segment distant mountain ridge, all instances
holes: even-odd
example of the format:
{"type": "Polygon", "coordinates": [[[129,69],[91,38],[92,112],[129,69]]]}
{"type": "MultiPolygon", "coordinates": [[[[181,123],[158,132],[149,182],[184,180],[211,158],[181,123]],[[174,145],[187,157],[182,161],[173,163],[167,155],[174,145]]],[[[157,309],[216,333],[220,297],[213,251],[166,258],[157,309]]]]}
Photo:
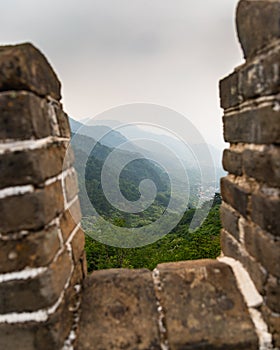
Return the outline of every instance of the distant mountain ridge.
{"type": "MultiPolygon", "coordinates": [[[[136,158],[131,162],[122,170],[119,182],[120,189],[125,198],[132,202],[138,199],[140,195],[139,190],[139,185],[142,180],[149,178],[155,183],[158,193],[155,206],[159,206],[163,204],[168,204],[169,179],[167,174],[158,166],[139,153],[130,152],[112,147],[107,146],[86,135],[80,134],[80,130],[85,130],[88,128],[81,128],[81,124],[70,119],[70,123],[72,130],[72,135],[71,144],[75,154],[75,167],[77,171],[80,190],[80,199],[83,216],[92,216],[93,214],[91,203],[99,214],[108,217],[115,217],[121,215],[119,211],[114,209],[110,204],[104,195],[101,183],[101,174],[105,161],[110,154],[114,152],[113,164],[105,169],[113,175],[116,167],[114,165],[128,158],[136,158]],[[91,205],[87,199],[90,199],[91,205]]],[[[93,134],[97,131],[90,128],[88,134],[93,134]]],[[[109,132],[109,137],[115,135],[109,132]]]]}
{"type": "Polygon", "coordinates": [[[82,135],[90,137],[96,140],[100,143],[106,146],[111,147],[116,147],[123,143],[127,141],[127,140],[120,132],[113,130],[107,126],[99,125],[90,126],[92,125],[86,125],[78,121],[77,121],[70,117],[69,120],[72,133],[78,133],[82,135]]]}

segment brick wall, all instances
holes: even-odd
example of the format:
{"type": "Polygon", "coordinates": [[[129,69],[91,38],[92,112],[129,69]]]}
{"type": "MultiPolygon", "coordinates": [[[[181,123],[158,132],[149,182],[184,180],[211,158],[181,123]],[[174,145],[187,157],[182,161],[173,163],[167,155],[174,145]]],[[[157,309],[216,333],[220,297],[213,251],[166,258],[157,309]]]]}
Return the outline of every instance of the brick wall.
{"type": "Polygon", "coordinates": [[[221,240],[223,253],[241,262],[248,272],[263,299],[263,303],[260,308],[277,345],[280,346],[280,196],[280,1],[254,1],[244,0],[239,3],[236,17],[238,34],[246,62],[227,77],[220,82],[221,105],[224,109],[224,139],[231,144],[223,153],[223,165],[229,174],[221,180],[221,191],[224,202],[221,211],[221,215],[223,227],[221,240]]]}
{"type": "Polygon", "coordinates": [[[80,212],[73,166],[73,153],[68,149],[70,133],[68,119],[63,110],[60,101],[60,84],[54,72],[42,54],[29,43],[24,45],[0,47],[0,213],[1,217],[0,224],[0,349],[10,350],[19,349],[60,349],[64,343],[71,343],[71,332],[75,328],[81,283],[86,273],[85,259],[83,250],[84,236],[79,226],[80,212]]]}

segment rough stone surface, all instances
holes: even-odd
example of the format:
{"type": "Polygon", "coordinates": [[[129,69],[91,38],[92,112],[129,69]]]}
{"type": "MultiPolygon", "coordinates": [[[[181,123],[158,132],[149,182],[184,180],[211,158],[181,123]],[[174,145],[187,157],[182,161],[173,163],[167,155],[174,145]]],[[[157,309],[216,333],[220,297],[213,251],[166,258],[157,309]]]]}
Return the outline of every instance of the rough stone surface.
{"type": "Polygon", "coordinates": [[[13,90],[24,90],[31,91],[41,96],[45,96],[49,95],[59,101],[61,97],[60,92],[60,84],[55,73],[46,59],[39,50],[29,43],[12,46],[0,46],[0,91],[13,90]]]}
{"type": "Polygon", "coordinates": [[[0,154],[0,188],[29,184],[32,184],[36,186],[43,186],[45,180],[58,175],[62,172],[63,168],[71,166],[73,163],[73,159],[67,158],[67,161],[64,162],[67,146],[65,143],[57,142],[49,144],[45,147],[39,149],[19,151],[8,153],[0,154]]]}
{"type": "Polygon", "coordinates": [[[82,311],[81,320],[79,328],[79,337],[77,346],[77,350],[103,350],[108,349],[117,350],[121,349],[148,350],[160,350],[157,320],[157,311],[156,300],[151,272],[147,270],[125,270],[115,269],[95,272],[86,280],[82,304],[82,311]]]}
{"type": "Polygon", "coordinates": [[[67,202],[69,202],[77,195],[78,191],[78,181],[76,172],[73,168],[72,171],[68,174],[67,175],[64,180],[65,185],[66,195],[67,202]]]}
{"type": "Polygon", "coordinates": [[[269,144],[274,143],[280,143],[280,112],[276,109],[268,106],[257,109],[252,109],[247,111],[241,112],[235,115],[230,116],[226,116],[223,118],[224,124],[224,138],[226,142],[237,143],[239,142],[244,143],[269,144]]]}
{"type": "Polygon", "coordinates": [[[242,297],[237,287],[234,276],[230,268],[226,265],[213,260],[200,260],[175,263],[160,264],[158,268],[162,285],[161,298],[161,303],[164,308],[170,349],[174,350],[189,349],[257,349],[257,338],[250,318],[242,297]]]}
{"type": "Polygon", "coordinates": [[[63,213],[60,219],[60,225],[64,241],[66,241],[69,237],[71,233],[74,229],[80,222],[81,218],[81,215],[80,204],[78,200],[72,204],[70,208],[63,212],[63,213]]]}
{"type": "Polygon", "coordinates": [[[247,62],[239,72],[239,92],[242,97],[244,101],[255,98],[278,94],[280,90],[280,46],[270,54],[263,57],[252,62],[247,62]]]}
{"type": "Polygon", "coordinates": [[[64,301],[55,314],[51,315],[48,321],[43,323],[28,322],[21,324],[8,324],[6,323],[0,324],[0,349],[11,350],[19,349],[34,350],[50,350],[61,349],[64,341],[67,337],[71,329],[73,320],[73,315],[71,311],[69,311],[68,307],[64,301]]]}
{"type": "Polygon", "coordinates": [[[25,280],[13,280],[1,283],[0,286],[0,313],[3,314],[15,312],[32,312],[44,308],[51,307],[58,299],[70,274],[71,268],[71,263],[68,252],[66,251],[58,257],[58,259],[51,264],[48,270],[34,278],[25,280]]]}
{"type": "Polygon", "coordinates": [[[25,140],[33,138],[37,139],[46,137],[51,135],[51,127],[48,112],[48,105],[46,101],[32,93],[23,91],[10,91],[8,92],[0,93],[0,112],[1,116],[0,123],[0,139],[25,140]]]}
{"type": "Polygon", "coordinates": [[[267,324],[268,324],[269,330],[273,337],[273,341],[275,348],[280,347],[280,315],[275,313],[276,312],[272,312],[267,306],[263,305],[261,309],[262,313],[267,324]]]}
{"type": "Polygon", "coordinates": [[[264,295],[264,286],[266,282],[267,278],[267,274],[264,268],[255,260],[248,254],[244,248],[236,239],[223,229],[221,232],[221,245],[222,251],[225,256],[231,257],[240,262],[245,268],[249,274],[257,289],[260,294],[264,295]]]}
{"type": "Polygon", "coordinates": [[[256,179],[261,182],[265,183],[270,186],[280,187],[280,146],[271,146],[262,151],[245,150],[243,154],[243,162],[245,171],[247,175],[256,179]]]}
{"type": "Polygon", "coordinates": [[[85,242],[85,235],[82,229],[79,229],[73,238],[71,243],[74,262],[76,264],[77,264],[81,257],[83,253],[85,242]]]}
{"type": "Polygon", "coordinates": [[[280,39],[280,26],[279,22],[280,12],[280,1],[269,1],[263,0],[259,1],[243,0],[239,2],[236,19],[238,36],[244,52],[244,56],[250,58],[254,56],[259,51],[275,40],[280,39]]]}
{"type": "Polygon", "coordinates": [[[275,196],[270,196],[261,192],[252,194],[252,220],[260,226],[265,230],[276,236],[280,236],[280,199],[279,194],[275,196]]]}
{"type": "Polygon", "coordinates": [[[249,254],[262,264],[271,274],[280,278],[280,239],[275,237],[264,231],[260,229],[257,225],[246,223],[244,226],[244,232],[245,246],[249,254]]]}
{"type": "Polygon", "coordinates": [[[222,226],[238,240],[239,240],[239,233],[238,222],[240,215],[234,210],[223,202],[220,210],[221,220],[222,226]]]}
{"type": "Polygon", "coordinates": [[[36,267],[47,266],[52,261],[60,246],[60,243],[56,226],[52,226],[41,231],[28,234],[17,240],[0,240],[0,273],[4,273],[21,270],[27,267],[36,267]]]}
{"type": "Polygon", "coordinates": [[[280,46],[272,52],[264,57],[260,57],[252,62],[248,62],[237,69],[230,75],[220,81],[220,87],[221,107],[225,109],[236,107],[242,103],[255,98],[276,95],[280,92],[280,46]]]}
{"type": "Polygon", "coordinates": [[[238,74],[234,72],[220,81],[219,86],[221,107],[225,109],[238,105],[241,101],[241,96],[238,95],[238,74]]]}
{"type": "Polygon", "coordinates": [[[60,133],[61,136],[63,137],[70,138],[71,134],[70,126],[68,117],[66,113],[60,108],[55,107],[55,111],[59,127],[60,133]]]}
{"type": "Polygon", "coordinates": [[[272,311],[278,313],[276,314],[280,314],[280,302],[279,304],[280,296],[280,278],[277,278],[273,276],[269,276],[268,280],[267,281],[265,289],[266,291],[266,304],[272,311]]]}
{"type": "Polygon", "coordinates": [[[229,177],[225,177],[221,179],[221,193],[224,201],[230,205],[245,217],[247,216],[248,206],[249,195],[249,191],[246,189],[231,181],[229,177]]]}
{"type": "Polygon", "coordinates": [[[1,233],[6,233],[24,230],[38,230],[42,228],[58,215],[62,212],[64,204],[61,184],[60,180],[42,189],[38,189],[31,193],[27,193],[23,195],[13,196],[7,197],[0,200],[0,211],[5,219],[0,221],[0,229],[1,233]]]}
{"type": "Polygon", "coordinates": [[[236,152],[226,149],[223,154],[223,166],[225,170],[232,174],[234,174],[238,176],[241,176],[242,174],[242,153],[236,152]]]}

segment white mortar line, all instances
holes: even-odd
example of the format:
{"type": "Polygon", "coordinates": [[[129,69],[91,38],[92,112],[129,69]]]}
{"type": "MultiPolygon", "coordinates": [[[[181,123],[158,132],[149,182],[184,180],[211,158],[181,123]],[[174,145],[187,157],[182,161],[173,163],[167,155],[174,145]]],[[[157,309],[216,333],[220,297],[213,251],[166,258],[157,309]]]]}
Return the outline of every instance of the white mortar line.
{"type": "Polygon", "coordinates": [[[59,175],[52,177],[48,179],[44,182],[44,186],[48,186],[56,182],[61,180],[62,177],[62,173],[59,174],[59,175]]]}
{"type": "Polygon", "coordinates": [[[0,283],[6,282],[14,280],[26,280],[30,278],[34,278],[45,272],[47,269],[47,267],[32,268],[28,267],[23,270],[8,273],[0,274],[0,283]]]}
{"type": "Polygon", "coordinates": [[[59,174],[46,180],[44,183],[44,186],[48,186],[57,181],[61,181],[63,179],[69,174],[73,173],[73,171],[75,171],[73,167],[69,168],[63,171],[59,174]]]}
{"type": "Polygon", "coordinates": [[[0,323],[4,323],[13,324],[17,323],[34,322],[43,322],[47,321],[48,317],[53,314],[57,310],[63,299],[64,295],[64,289],[57,301],[54,305],[47,309],[39,310],[34,312],[12,313],[8,314],[0,315],[0,323]]]}
{"type": "Polygon", "coordinates": [[[252,320],[255,326],[256,332],[259,339],[259,350],[273,350],[272,339],[272,335],[269,333],[267,324],[264,321],[261,312],[253,308],[249,308],[249,312],[252,320]]]}
{"type": "Polygon", "coordinates": [[[153,280],[155,293],[157,301],[158,322],[159,331],[160,337],[160,345],[162,350],[170,350],[167,335],[167,330],[164,324],[165,318],[165,316],[163,308],[160,302],[160,293],[162,290],[162,284],[160,278],[160,273],[159,271],[156,267],[152,272],[152,276],[153,280]]]}
{"type": "Polygon", "coordinates": [[[268,332],[268,327],[263,318],[261,313],[256,309],[263,304],[263,298],[258,292],[249,274],[240,262],[230,257],[222,256],[218,258],[219,261],[228,265],[231,267],[235,276],[239,290],[243,296],[246,303],[259,340],[259,350],[268,350],[273,349],[272,342],[272,335],[268,332]]]}
{"type": "MultiPolygon", "coordinates": [[[[26,193],[30,193],[34,192],[35,188],[34,185],[29,184],[27,185],[23,185],[8,187],[5,188],[0,190],[0,199],[12,196],[25,194],[26,193]]],[[[64,185],[62,179],[66,179],[65,178],[68,174],[72,174],[75,170],[72,166],[71,168],[65,170],[61,173],[60,174],[50,178],[45,181],[43,185],[46,187],[58,181],[62,181],[63,195],[65,190],[64,185]]]]}
{"type": "Polygon", "coordinates": [[[65,210],[69,209],[79,198],[78,195],[78,193],[71,201],[66,204],[65,210]]]}
{"type": "Polygon", "coordinates": [[[1,199],[12,196],[21,195],[25,194],[26,193],[30,193],[34,192],[34,186],[32,185],[22,185],[24,186],[20,186],[8,187],[0,190],[0,199],[1,199]]]}
{"type": "Polygon", "coordinates": [[[76,292],[76,296],[77,294],[79,299],[77,302],[75,306],[74,315],[74,319],[71,330],[70,331],[68,337],[67,337],[61,350],[74,350],[73,344],[77,337],[77,332],[78,326],[80,319],[80,315],[81,309],[80,311],[81,299],[81,294],[80,296],[81,288],[81,284],[77,284],[74,288],[76,292]]]}
{"type": "Polygon", "coordinates": [[[219,261],[224,263],[230,266],[232,269],[236,278],[238,286],[243,296],[248,307],[258,307],[263,304],[263,299],[262,297],[258,292],[252,280],[251,279],[249,274],[239,261],[236,260],[230,257],[225,256],[217,258],[219,261]]]}
{"type": "Polygon", "coordinates": [[[270,107],[274,108],[275,113],[277,111],[277,107],[279,104],[279,95],[274,95],[270,96],[265,96],[257,98],[252,100],[246,101],[237,106],[229,108],[224,111],[224,116],[230,116],[234,115],[248,111],[256,110],[257,109],[266,107],[270,107]]]}
{"type": "Polygon", "coordinates": [[[39,139],[27,140],[23,140],[19,141],[15,140],[8,140],[8,142],[2,143],[0,143],[0,154],[3,154],[7,152],[12,153],[10,152],[29,150],[39,149],[42,148],[47,145],[56,142],[69,142],[68,138],[49,136],[44,138],[39,139]]]}
{"type": "MultiPolygon", "coordinates": [[[[68,288],[73,274],[74,269],[72,253],[70,242],[69,241],[68,251],[72,262],[71,271],[61,293],[56,303],[52,306],[46,309],[40,310],[33,312],[13,313],[0,315],[0,323],[7,323],[11,324],[29,322],[46,322],[50,315],[54,314],[62,302],[63,298],[64,298],[65,292],[68,288]]],[[[76,232],[78,227],[76,227],[72,232],[71,237],[76,232]]],[[[42,268],[37,269],[32,270],[38,270],[42,268]]],[[[34,277],[36,276],[31,276],[34,277]]]]}
{"type": "Polygon", "coordinates": [[[67,240],[65,244],[68,245],[70,244],[73,238],[78,231],[80,228],[81,230],[81,223],[77,224],[76,226],[72,231],[67,240]]]}

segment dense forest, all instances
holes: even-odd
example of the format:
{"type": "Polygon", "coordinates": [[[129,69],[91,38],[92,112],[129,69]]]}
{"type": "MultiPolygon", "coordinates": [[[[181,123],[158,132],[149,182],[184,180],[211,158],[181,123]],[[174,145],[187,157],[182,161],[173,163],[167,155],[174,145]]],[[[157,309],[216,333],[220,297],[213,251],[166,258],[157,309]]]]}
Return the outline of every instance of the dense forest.
{"type": "Polygon", "coordinates": [[[72,146],[76,157],[75,166],[77,171],[80,190],[79,194],[82,212],[82,225],[86,235],[86,251],[89,271],[100,269],[125,267],[130,268],[144,268],[153,269],[158,263],[162,262],[208,258],[216,258],[220,253],[220,240],[219,236],[221,227],[219,215],[219,209],[221,201],[220,196],[217,192],[213,201],[205,202],[196,209],[199,197],[198,175],[191,168],[188,172],[190,177],[190,194],[188,206],[180,221],[172,231],[154,243],[138,248],[120,248],[104,244],[97,239],[96,232],[100,232],[101,236],[106,230],[102,224],[102,219],[118,227],[135,228],[144,227],[160,218],[166,209],[170,198],[170,188],[169,177],[159,165],[142,157],[140,153],[135,155],[137,159],[130,162],[122,169],[119,179],[119,187],[122,194],[127,200],[132,202],[138,200],[140,196],[139,189],[139,183],[145,179],[151,179],[156,186],[157,190],[156,196],[152,204],[146,209],[138,213],[129,213],[124,210],[120,210],[111,205],[104,194],[101,183],[101,174],[106,159],[111,152],[115,151],[114,162],[106,171],[113,174],[118,163],[131,156],[131,152],[116,149],[111,145],[122,141],[119,134],[106,136],[107,145],[94,141],[90,136],[76,134],[72,139],[72,146]],[[209,211],[208,215],[201,225],[194,230],[189,227],[193,220],[205,217],[204,213],[209,211]],[[90,150],[93,143],[94,149],[90,150]]]}
{"type": "MultiPolygon", "coordinates": [[[[189,230],[189,225],[194,215],[195,209],[190,209],[186,211],[179,224],[171,232],[161,239],[154,243],[144,247],[138,248],[118,248],[109,246],[96,241],[90,237],[91,229],[86,219],[82,223],[86,233],[86,251],[89,271],[100,269],[125,267],[128,268],[146,268],[151,269],[155,268],[158,263],[165,262],[185,260],[190,260],[206,258],[216,258],[220,253],[220,232],[221,226],[219,214],[219,210],[221,201],[219,194],[216,194],[212,207],[207,217],[199,228],[194,231],[189,230]]],[[[203,207],[198,210],[203,212],[203,207]]]]}

